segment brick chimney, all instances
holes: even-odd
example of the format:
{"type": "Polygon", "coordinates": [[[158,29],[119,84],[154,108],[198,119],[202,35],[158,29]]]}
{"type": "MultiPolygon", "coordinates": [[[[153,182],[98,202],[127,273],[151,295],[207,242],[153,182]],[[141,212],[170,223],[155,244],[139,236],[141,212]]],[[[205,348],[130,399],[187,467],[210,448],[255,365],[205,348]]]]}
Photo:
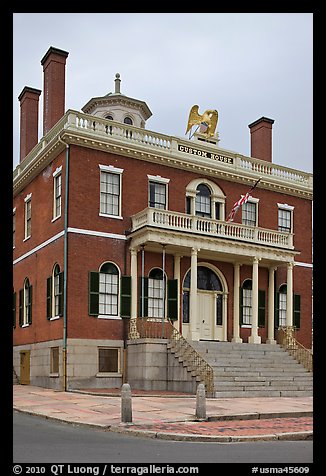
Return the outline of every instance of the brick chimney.
{"type": "Polygon", "coordinates": [[[44,136],[65,113],[65,71],[66,59],[69,53],[65,51],[52,47],[51,46],[41,61],[41,65],[43,66],[44,80],[43,114],[43,134],[44,136]]]}
{"type": "Polygon", "coordinates": [[[255,121],[248,126],[250,130],[251,138],[251,157],[257,158],[265,161],[272,162],[272,126],[275,120],[264,117],[261,118],[255,121]]]}
{"type": "Polygon", "coordinates": [[[23,160],[38,142],[38,114],[40,90],[25,86],[18,97],[20,104],[20,164],[23,160]]]}

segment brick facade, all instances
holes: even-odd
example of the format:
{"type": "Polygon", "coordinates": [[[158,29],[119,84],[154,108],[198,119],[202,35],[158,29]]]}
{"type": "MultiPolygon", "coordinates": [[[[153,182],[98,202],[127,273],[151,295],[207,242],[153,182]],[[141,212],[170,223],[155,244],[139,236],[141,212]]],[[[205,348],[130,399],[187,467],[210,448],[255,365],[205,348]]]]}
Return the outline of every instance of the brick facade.
{"type": "MultiPolygon", "coordinates": [[[[164,268],[168,280],[174,278],[176,257],[180,256],[178,308],[179,321],[177,325],[180,332],[184,330],[182,301],[184,277],[191,269],[191,249],[195,246],[198,250],[197,263],[218,270],[225,283],[223,306],[227,305],[226,324],[226,340],[231,341],[234,334],[234,264],[240,263],[240,287],[246,279],[253,279],[252,259],[257,254],[263,257],[258,269],[258,288],[266,292],[265,324],[257,330],[263,344],[267,339],[269,273],[269,267],[275,266],[275,293],[287,280],[287,262],[294,260],[293,281],[293,292],[300,296],[300,327],[296,332],[297,339],[309,349],[312,345],[312,201],[307,192],[292,192],[290,186],[285,187],[268,175],[264,178],[266,185],[256,187],[251,196],[258,200],[258,228],[274,232],[278,230],[278,203],[293,209],[293,247],[283,248],[278,245],[248,245],[246,240],[222,239],[220,249],[212,242],[211,250],[205,248],[212,238],[199,232],[191,234],[164,226],[155,228],[157,239],[155,243],[145,239],[144,263],[141,254],[141,236],[152,229],[149,224],[138,231],[133,230],[132,217],[149,207],[149,175],[168,182],[168,210],[187,218],[186,189],[195,178],[220,188],[225,197],[225,219],[237,199],[245,193],[257,177],[247,172],[242,181],[227,175],[218,164],[206,162],[207,167],[200,170],[194,165],[187,165],[191,158],[184,154],[184,165],[173,159],[173,153],[167,161],[158,155],[150,159],[146,147],[135,149],[134,156],[126,146],[119,148],[110,136],[90,141],[89,136],[95,129],[95,121],[92,129],[81,131],[85,138],[68,131],[63,140],[59,136],[64,130],[59,131],[55,148],[44,151],[44,164],[40,163],[38,171],[28,166],[23,171],[23,180],[16,176],[17,190],[13,201],[16,220],[13,287],[16,294],[16,313],[14,333],[14,344],[18,350],[39,343],[61,341],[66,331],[66,339],[88,342],[90,352],[96,352],[96,341],[112,346],[113,341],[121,351],[128,337],[129,319],[122,319],[118,312],[117,318],[99,318],[89,313],[90,285],[89,272],[99,272],[101,265],[106,262],[114,263],[118,270],[119,279],[132,274],[131,251],[135,246],[137,253],[137,276],[131,278],[139,280],[144,265],[144,277],[154,268],[162,268],[162,244],[166,245],[164,268]],[[121,216],[115,218],[100,215],[100,165],[120,170],[121,188],[121,216]],[[65,316],[47,320],[48,279],[53,273],[56,263],[65,274],[67,293],[65,316]],[[24,286],[25,277],[29,279],[32,290],[32,324],[25,326],[19,325],[19,292],[24,286]],[[56,173],[61,173],[61,215],[54,219],[54,182],[56,173]],[[30,197],[32,227],[31,236],[25,240],[25,209],[26,197],[30,197]],[[65,231],[66,167],[67,153],[69,162],[69,184],[67,226],[65,231]],[[65,233],[67,233],[66,264],[65,270],[65,233]],[[210,166],[215,167],[216,175],[208,171],[210,166]],[[28,178],[28,170],[33,174],[33,179],[28,178]],[[206,244],[201,251],[201,238],[206,244]],[[102,144],[107,142],[107,151],[102,144]],[[64,143],[70,146],[65,150],[64,143]]],[[[52,51],[42,59],[46,75],[46,90],[50,89],[55,98],[60,95],[60,108],[54,113],[50,102],[46,105],[45,120],[45,133],[61,118],[65,60],[67,55],[52,51]],[[50,81],[59,82],[58,90],[50,85],[50,81]]],[[[81,385],[83,381],[78,373],[75,359],[73,367],[69,367],[69,346],[68,359],[69,376],[81,385]]],[[[247,343],[252,332],[250,326],[240,326],[240,338],[247,343]]],[[[99,381],[90,376],[84,381],[93,386],[100,385],[99,381]]],[[[241,209],[236,215],[234,223],[242,224],[241,209]]],[[[140,311],[138,299],[140,291],[138,284],[137,297],[137,315],[140,311]]],[[[78,344],[71,353],[75,355],[82,347],[78,344]]],[[[92,353],[93,366],[98,358],[92,353]]],[[[101,130],[108,130],[104,123],[101,130]]]]}

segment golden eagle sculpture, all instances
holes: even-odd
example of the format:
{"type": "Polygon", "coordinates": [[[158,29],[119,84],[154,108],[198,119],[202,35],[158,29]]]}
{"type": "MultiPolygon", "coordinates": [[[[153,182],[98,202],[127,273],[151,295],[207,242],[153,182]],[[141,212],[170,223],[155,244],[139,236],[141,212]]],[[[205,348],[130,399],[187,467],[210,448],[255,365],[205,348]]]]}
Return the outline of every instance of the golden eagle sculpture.
{"type": "Polygon", "coordinates": [[[202,115],[198,113],[199,105],[194,105],[191,109],[189,115],[187,128],[186,135],[190,129],[195,125],[199,125],[197,126],[200,127],[200,132],[201,132],[210,137],[214,136],[215,130],[217,125],[218,117],[218,110],[206,110],[202,115]]]}

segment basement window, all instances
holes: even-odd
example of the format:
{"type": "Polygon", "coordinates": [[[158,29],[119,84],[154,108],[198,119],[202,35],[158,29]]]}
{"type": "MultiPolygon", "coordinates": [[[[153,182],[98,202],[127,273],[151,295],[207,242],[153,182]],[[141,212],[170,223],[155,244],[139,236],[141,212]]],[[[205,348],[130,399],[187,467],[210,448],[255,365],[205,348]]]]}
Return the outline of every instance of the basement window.
{"type": "Polygon", "coordinates": [[[120,348],[98,348],[98,361],[99,365],[98,370],[99,374],[115,374],[120,373],[120,348]]]}
{"type": "Polygon", "coordinates": [[[59,374],[59,347],[52,347],[50,350],[50,372],[51,376],[58,376],[59,374]]]}

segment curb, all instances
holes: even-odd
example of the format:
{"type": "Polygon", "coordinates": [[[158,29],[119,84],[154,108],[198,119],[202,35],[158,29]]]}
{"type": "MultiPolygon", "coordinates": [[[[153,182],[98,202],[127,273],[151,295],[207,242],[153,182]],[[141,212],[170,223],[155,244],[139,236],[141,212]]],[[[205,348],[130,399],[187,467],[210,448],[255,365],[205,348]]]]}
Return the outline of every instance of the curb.
{"type": "Polygon", "coordinates": [[[144,437],[154,439],[181,441],[213,442],[219,442],[224,443],[235,442],[258,441],[276,441],[278,440],[287,441],[313,440],[313,431],[307,431],[291,433],[280,433],[260,435],[227,436],[207,435],[200,434],[196,435],[192,434],[156,432],[156,431],[138,429],[134,430],[131,428],[123,428],[119,426],[111,426],[109,430],[110,431],[137,437],[144,437]]]}
{"type": "MultiPolygon", "coordinates": [[[[70,421],[63,418],[43,414],[23,409],[13,406],[13,410],[18,412],[27,414],[33,416],[38,416],[46,419],[78,426],[84,426],[89,428],[100,429],[104,431],[109,431],[136,437],[143,437],[155,439],[182,441],[217,442],[225,443],[232,442],[259,441],[275,441],[277,440],[286,441],[313,440],[313,431],[309,431],[267,434],[263,435],[223,436],[198,434],[168,433],[157,431],[134,429],[132,428],[133,424],[123,423],[116,425],[106,425],[76,421],[70,421]]],[[[239,415],[230,415],[225,418],[221,417],[209,417],[206,421],[240,420],[263,419],[265,414],[241,414],[239,415]]],[[[285,416],[312,416],[312,412],[290,412],[285,416]]],[[[268,419],[274,417],[270,415],[278,415],[275,417],[280,417],[278,412],[274,414],[266,414],[268,419]]],[[[200,421],[198,420],[190,420],[193,421],[200,421]]]]}

